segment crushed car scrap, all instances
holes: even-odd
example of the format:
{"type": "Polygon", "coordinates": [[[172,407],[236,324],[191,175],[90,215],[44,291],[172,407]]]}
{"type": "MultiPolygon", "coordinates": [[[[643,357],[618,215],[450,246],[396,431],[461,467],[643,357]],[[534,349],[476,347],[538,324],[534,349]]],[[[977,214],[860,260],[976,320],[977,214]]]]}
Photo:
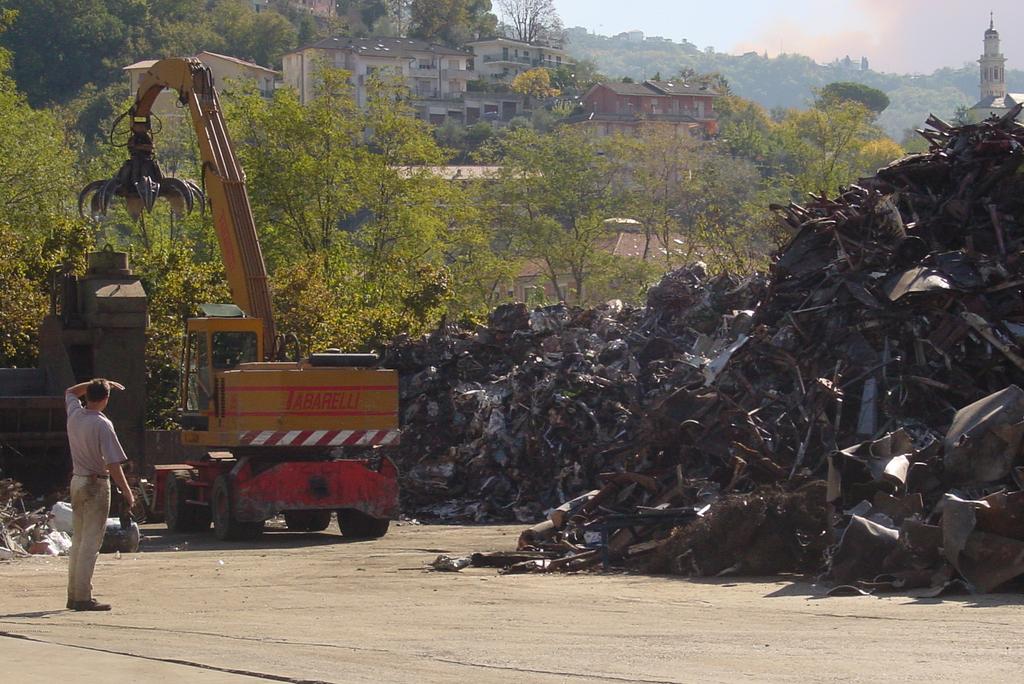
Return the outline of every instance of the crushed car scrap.
{"type": "MultiPolygon", "coordinates": [[[[1024,573],[1024,470],[1020,457],[1024,433],[1024,224],[1024,127],[1014,121],[1020,107],[1001,119],[957,128],[932,117],[928,122],[929,152],[903,158],[838,195],[774,208],[795,233],[763,277],[708,276],[700,265],[676,270],[651,289],[643,309],[503,306],[476,331],[445,327],[420,340],[397,340],[386,362],[402,371],[405,438],[391,453],[403,467],[404,508],[411,514],[448,520],[541,522],[522,532],[516,552],[475,554],[468,563],[505,567],[508,572],[576,570],[603,563],[659,572],[698,575],[822,572],[843,591],[945,589],[961,582],[974,591],[990,591],[1024,573]]],[[[448,558],[438,564],[454,570],[467,563],[448,558]]]]}

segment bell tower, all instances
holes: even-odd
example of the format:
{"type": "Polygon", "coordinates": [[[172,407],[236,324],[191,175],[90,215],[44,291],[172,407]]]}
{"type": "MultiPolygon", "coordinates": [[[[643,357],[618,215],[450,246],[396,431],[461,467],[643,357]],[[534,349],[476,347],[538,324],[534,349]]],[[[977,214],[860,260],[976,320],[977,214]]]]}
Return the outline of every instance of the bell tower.
{"type": "Polygon", "coordinates": [[[1006,95],[1005,74],[1005,65],[1006,59],[1000,51],[1000,41],[999,34],[994,28],[994,13],[990,18],[990,28],[985,32],[984,41],[984,52],[979,60],[980,68],[980,93],[982,100],[989,98],[1001,98],[1006,95]]]}

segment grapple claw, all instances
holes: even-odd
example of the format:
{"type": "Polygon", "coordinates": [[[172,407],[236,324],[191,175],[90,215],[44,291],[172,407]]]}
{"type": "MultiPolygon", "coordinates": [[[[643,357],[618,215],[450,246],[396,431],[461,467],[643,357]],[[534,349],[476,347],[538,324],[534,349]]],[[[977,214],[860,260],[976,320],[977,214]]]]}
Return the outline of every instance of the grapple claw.
{"type": "Polygon", "coordinates": [[[135,196],[129,196],[125,198],[127,211],[129,215],[133,220],[137,220],[141,217],[142,213],[145,208],[145,204],[142,198],[135,196]]]}
{"type": "Polygon", "coordinates": [[[134,186],[137,194],[142,200],[147,211],[151,212],[154,204],[160,193],[160,183],[147,175],[135,181],[134,186]]]}
{"type": "Polygon", "coordinates": [[[151,213],[157,200],[161,197],[167,199],[174,217],[180,218],[192,211],[197,199],[201,208],[205,208],[205,200],[202,190],[192,181],[173,178],[165,178],[153,155],[152,141],[147,122],[141,130],[134,130],[129,142],[130,158],[126,160],[113,178],[90,182],[79,194],[79,213],[84,216],[84,207],[88,201],[91,218],[98,221],[105,217],[114,197],[125,198],[128,213],[134,220],[140,218],[144,210],[151,213]]]}

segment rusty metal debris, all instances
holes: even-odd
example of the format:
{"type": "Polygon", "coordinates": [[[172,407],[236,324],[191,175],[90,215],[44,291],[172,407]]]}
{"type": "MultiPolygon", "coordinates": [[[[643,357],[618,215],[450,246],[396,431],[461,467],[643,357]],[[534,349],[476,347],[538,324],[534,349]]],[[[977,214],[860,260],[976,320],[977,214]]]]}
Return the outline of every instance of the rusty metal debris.
{"type": "Polygon", "coordinates": [[[1024,127],[1013,120],[1020,107],[1003,119],[959,127],[929,118],[930,152],[901,159],[833,197],[775,208],[795,234],[777,254],[768,277],[709,276],[698,266],[677,270],[650,291],[645,308],[600,307],[593,309],[501,307],[476,330],[444,328],[419,341],[397,340],[387,361],[404,372],[405,435],[397,457],[405,468],[405,509],[424,518],[531,522],[519,539],[519,552],[541,555],[507,558],[507,571],[574,571],[606,564],[682,574],[710,575],[823,570],[835,583],[866,592],[913,589],[990,591],[1024,574],[1024,462],[1024,349],[1024,127]]]}
{"type": "Polygon", "coordinates": [[[42,555],[61,555],[67,553],[70,547],[70,536],[51,528],[49,514],[45,507],[29,508],[29,497],[20,483],[11,479],[0,479],[0,561],[33,554],[42,555]]]}

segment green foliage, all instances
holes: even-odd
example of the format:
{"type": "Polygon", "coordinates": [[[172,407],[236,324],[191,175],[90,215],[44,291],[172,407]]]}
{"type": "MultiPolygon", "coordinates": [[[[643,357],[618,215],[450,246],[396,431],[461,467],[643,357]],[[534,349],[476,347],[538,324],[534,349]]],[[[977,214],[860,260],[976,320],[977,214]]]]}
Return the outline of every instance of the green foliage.
{"type": "Polygon", "coordinates": [[[18,254],[19,238],[7,227],[0,225],[0,247],[8,257],[0,261],[0,366],[11,367],[26,367],[34,364],[38,347],[37,332],[42,318],[47,312],[47,299],[38,282],[27,276],[25,264],[13,256],[18,254]]]}
{"type": "MultiPolygon", "coordinates": [[[[117,75],[106,60],[128,55],[138,44],[146,6],[141,0],[90,0],[3,0],[1,7],[16,10],[16,18],[9,30],[3,35],[3,44],[15,54],[13,77],[24,90],[33,106],[55,101],[66,101],[75,96],[86,83],[109,84],[117,75]]],[[[134,60],[117,65],[122,67],[134,60]]]]}
{"type": "Polygon", "coordinates": [[[280,65],[282,54],[298,45],[298,33],[295,26],[283,16],[275,11],[253,12],[250,3],[233,0],[219,0],[212,10],[212,30],[220,36],[227,54],[265,65],[280,65]]]}
{"type": "MultiPolygon", "coordinates": [[[[718,72],[703,73],[698,71],[692,67],[686,66],[679,71],[679,78],[688,83],[701,86],[710,90],[718,94],[727,96],[732,94],[731,87],[727,78],[722,74],[718,72]]],[[[653,80],[660,80],[656,78],[653,80]]]]}
{"type": "Polygon", "coordinates": [[[840,186],[875,172],[878,168],[903,155],[903,148],[885,136],[875,122],[874,113],[862,104],[850,100],[822,99],[810,110],[777,110],[769,114],[753,102],[734,97],[727,97],[716,101],[720,125],[720,143],[734,154],[755,164],[778,197],[801,200],[808,192],[834,194],[840,186]]]}
{"type": "Polygon", "coordinates": [[[182,337],[186,319],[201,314],[200,305],[204,303],[230,301],[223,270],[218,262],[197,260],[191,243],[186,239],[148,249],[132,250],[133,269],[142,282],[149,299],[150,326],[147,331],[146,355],[147,395],[146,411],[147,425],[156,429],[173,427],[173,418],[180,399],[178,382],[182,348],[182,337]]]}
{"type": "Polygon", "coordinates": [[[648,125],[638,137],[618,140],[618,153],[624,156],[631,171],[630,181],[623,190],[628,216],[641,222],[645,235],[646,252],[665,270],[701,259],[714,271],[727,270],[743,272],[763,266],[765,257],[773,246],[774,237],[767,208],[767,183],[753,163],[729,154],[722,148],[685,135],[674,134],[671,128],[648,125]]]}
{"type": "Polygon", "coordinates": [[[899,87],[888,92],[892,104],[877,119],[876,123],[892,136],[898,136],[908,129],[922,128],[928,115],[933,114],[947,121],[956,118],[956,113],[959,109],[968,107],[974,103],[972,96],[955,87],[932,84],[914,84],[899,87]]]}
{"type": "Polygon", "coordinates": [[[791,178],[793,189],[800,197],[809,193],[835,194],[839,187],[867,173],[861,153],[864,146],[883,135],[873,124],[873,113],[858,102],[840,101],[805,111],[791,110],[778,126],[777,133],[783,172],[791,178]]]}
{"type": "Polygon", "coordinates": [[[13,10],[17,13],[8,31],[0,36],[0,45],[14,52],[13,77],[34,107],[52,103],[66,104],[77,98],[90,83],[95,93],[123,83],[122,67],[144,58],[192,55],[205,49],[279,67],[282,53],[317,35],[308,15],[294,12],[281,3],[283,14],[271,9],[257,13],[248,0],[33,0],[0,0],[0,11],[13,10]]]}
{"type": "Polygon", "coordinates": [[[574,65],[562,65],[548,69],[551,87],[558,89],[564,96],[581,96],[595,83],[608,80],[606,76],[599,73],[593,61],[586,59],[579,59],[574,65]]]}
{"type": "Polygon", "coordinates": [[[226,117],[233,133],[238,155],[247,174],[254,213],[270,268],[274,269],[298,251],[307,254],[331,250],[341,235],[339,223],[342,218],[355,212],[358,204],[355,176],[363,161],[364,149],[355,142],[361,134],[361,116],[354,102],[346,72],[326,68],[320,72],[319,96],[307,106],[300,104],[296,93],[288,89],[278,90],[270,101],[251,90],[231,98],[225,97],[226,117]]]}
{"type": "Polygon", "coordinates": [[[558,89],[552,86],[549,71],[544,68],[534,68],[519,74],[512,80],[510,88],[514,92],[519,93],[531,98],[536,98],[540,99],[557,96],[559,93],[558,89]]]}
{"type": "MultiPolygon", "coordinates": [[[[320,70],[320,97],[303,107],[289,90],[278,91],[270,102],[254,94],[241,94],[227,103],[229,121],[233,121],[238,151],[249,178],[250,196],[274,281],[283,280],[285,289],[276,288],[275,303],[285,319],[307,327],[312,320],[322,321],[316,326],[294,329],[308,345],[368,347],[401,332],[427,329],[452,304],[454,276],[470,272],[488,259],[483,228],[470,197],[430,168],[447,162],[447,154],[438,144],[426,123],[414,118],[404,86],[384,79],[371,81],[366,111],[356,109],[345,73],[327,68],[320,70]],[[334,315],[323,309],[329,304],[338,310],[334,315]]],[[[462,294],[462,302],[483,301],[483,296],[462,294]]]]}
{"type": "MultiPolygon", "coordinates": [[[[26,366],[33,363],[37,352],[37,329],[47,311],[47,294],[52,273],[64,265],[73,268],[82,264],[82,257],[90,237],[83,223],[69,219],[71,204],[68,189],[74,186],[73,174],[74,158],[65,141],[60,121],[53,113],[33,109],[14,88],[5,71],[0,70],[0,189],[0,249],[4,255],[0,262],[0,365],[26,366]]],[[[5,12],[0,19],[0,32],[11,16],[5,12]]],[[[0,65],[6,63],[6,55],[0,49],[0,65]]]]}
{"type": "Polygon", "coordinates": [[[491,0],[412,0],[409,4],[409,36],[454,47],[460,47],[466,43],[479,37],[493,35],[497,26],[497,17],[491,12],[491,0]]]}
{"type": "Polygon", "coordinates": [[[500,179],[495,188],[496,223],[514,254],[523,259],[540,264],[559,299],[567,299],[570,294],[564,290],[558,280],[558,275],[569,274],[573,281],[572,296],[578,302],[589,301],[588,285],[592,278],[608,269],[610,257],[598,244],[608,236],[602,222],[616,210],[614,184],[623,170],[620,164],[604,152],[600,145],[579,128],[567,127],[549,134],[541,134],[524,127],[512,131],[488,151],[492,158],[503,162],[500,179]]]}
{"type": "Polygon", "coordinates": [[[821,89],[818,94],[820,100],[825,103],[833,103],[845,101],[853,101],[861,104],[876,114],[880,114],[890,106],[890,98],[882,91],[862,83],[848,82],[833,82],[821,89]]]}

